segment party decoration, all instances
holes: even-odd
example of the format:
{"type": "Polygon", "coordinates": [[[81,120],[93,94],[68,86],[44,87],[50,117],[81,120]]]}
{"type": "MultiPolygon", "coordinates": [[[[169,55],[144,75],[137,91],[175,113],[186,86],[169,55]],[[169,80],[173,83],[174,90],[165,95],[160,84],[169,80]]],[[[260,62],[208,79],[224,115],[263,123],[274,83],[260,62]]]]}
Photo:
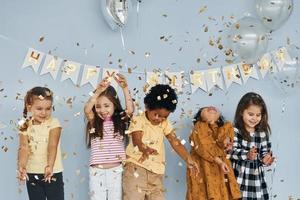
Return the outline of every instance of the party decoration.
{"type": "Polygon", "coordinates": [[[207,84],[207,91],[211,91],[212,88],[217,87],[221,89],[223,89],[223,82],[221,70],[220,68],[216,68],[212,69],[204,70],[205,74],[205,76],[207,84]]]}
{"type": "Polygon", "coordinates": [[[41,75],[45,74],[50,73],[53,79],[56,79],[59,69],[60,66],[62,62],[62,59],[57,57],[58,56],[48,55],[50,54],[46,55],[45,61],[42,67],[41,73],[39,74],[41,75]]]}
{"type": "Polygon", "coordinates": [[[29,49],[26,56],[22,66],[22,68],[31,67],[32,67],[33,70],[37,73],[38,70],[40,66],[42,60],[45,54],[42,52],[35,50],[31,48],[29,48],[29,49]]]}
{"type": "Polygon", "coordinates": [[[128,17],[129,13],[129,9],[131,8],[130,0],[101,0],[101,4],[102,10],[103,15],[106,21],[112,30],[116,30],[119,27],[123,27],[127,22],[128,17]]]}
{"type": "Polygon", "coordinates": [[[80,66],[82,64],[75,62],[66,60],[63,65],[62,70],[62,74],[61,81],[68,80],[66,79],[71,79],[71,81],[75,84],[77,84],[78,76],[79,76],[80,66]]]}
{"type": "Polygon", "coordinates": [[[205,76],[204,78],[205,73],[202,71],[191,71],[190,74],[191,90],[192,90],[191,92],[193,93],[199,88],[206,92],[207,92],[207,86],[205,76]]]}
{"type": "Polygon", "coordinates": [[[273,81],[278,88],[286,95],[293,94],[297,83],[300,79],[300,64],[298,59],[300,55],[300,51],[299,48],[294,45],[290,45],[290,46],[281,48],[276,51],[278,56],[281,59],[279,59],[275,61],[277,65],[280,65],[279,69],[276,73],[271,73],[271,77],[273,78],[273,81]]]}
{"type": "MultiPolygon", "coordinates": [[[[281,82],[282,83],[288,82],[288,87],[290,86],[294,87],[295,83],[300,82],[299,66],[300,48],[294,45],[290,45],[285,47],[281,47],[265,54],[254,64],[250,64],[243,62],[226,66],[198,70],[188,72],[190,77],[189,81],[184,78],[185,71],[173,72],[157,70],[140,72],[130,70],[130,72],[122,70],[120,73],[134,73],[145,74],[145,79],[146,83],[143,89],[146,93],[153,85],[164,83],[168,84],[177,90],[179,94],[183,91],[183,86],[187,84],[191,85],[191,93],[194,93],[199,88],[206,92],[210,92],[213,88],[228,89],[234,82],[240,85],[246,84],[249,78],[259,79],[258,72],[259,70],[263,79],[267,73],[271,74],[274,81],[280,87],[281,82]],[[223,79],[225,84],[223,86],[223,79]]],[[[42,69],[40,74],[51,73],[56,73],[52,76],[54,80],[61,72],[61,79],[62,81],[70,78],[76,86],[82,86],[88,83],[94,88],[96,88],[99,79],[107,78],[114,87],[118,88],[118,83],[114,80],[114,76],[120,71],[112,68],[102,68],[92,65],[82,64],[38,51],[30,48],[25,58],[24,63],[28,63],[24,66],[34,64],[35,68],[39,70],[42,58],[46,56],[42,69]],[[60,70],[61,60],[65,60],[60,70]],[[83,69],[81,70],[81,65],[83,65],[83,69]]],[[[138,76],[140,80],[142,77],[138,76]]]]}
{"type": "Polygon", "coordinates": [[[96,66],[86,65],[84,67],[83,73],[80,84],[81,86],[85,84],[89,83],[95,88],[97,87],[99,75],[100,73],[100,68],[96,66]]]}
{"type": "Polygon", "coordinates": [[[241,85],[242,83],[241,77],[238,65],[234,64],[235,65],[231,65],[223,67],[222,72],[223,70],[224,79],[226,87],[229,88],[233,82],[237,83],[237,84],[241,85]]]}
{"type": "Polygon", "coordinates": [[[166,71],[165,74],[166,79],[166,83],[167,83],[178,92],[181,92],[183,87],[183,81],[184,73],[183,71],[179,72],[170,72],[166,71]]]}
{"type": "Polygon", "coordinates": [[[238,65],[240,70],[241,76],[243,80],[244,84],[246,84],[246,83],[250,77],[254,78],[255,79],[259,79],[258,74],[256,67],[253,64],[241,63],[238,65]]]}
{"type": "Polygon", "coordinates": [[[235,56],[239,57],[241,61],[251,64],[257,62],[260,57],[266,52],[268,44],[267,31],[266,29],[258,19],[252,17],[246,16],[233,25],[230,32],[230,41],[229,41],[231,48],[233,51],[235,56]]]}
{"type": "Polygon", "coordinates": [[[287,20],[291,14],[293,9],[293,0],[256,0],[255,4],[256,12],[264,26],[268,28],[270,30],[275,30],[282,26],[287,20]]]}

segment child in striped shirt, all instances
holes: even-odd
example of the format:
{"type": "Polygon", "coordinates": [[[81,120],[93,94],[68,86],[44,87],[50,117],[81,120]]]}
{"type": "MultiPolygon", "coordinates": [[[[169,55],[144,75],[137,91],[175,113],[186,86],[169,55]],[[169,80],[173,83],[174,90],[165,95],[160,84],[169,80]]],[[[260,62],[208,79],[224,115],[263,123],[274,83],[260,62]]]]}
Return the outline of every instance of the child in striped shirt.
{"type": "Polygon", "coordinates": [[[117,74],[113,76],[116,81],[123,91],[125,98],[126,109],[123,110],[119,99],[115,89],[110,84],[109,80],[105,79],[100,82],[94,93],[85,105],[84,111],[87,119],[88,120],[86,134],[87,144],[91,149],[91,153],[89,167],[89,179],[90,200],[102,200],[107,199],[122,200],[122,161],[126,159],[125,151],[124,134],[129,117],[133,113],[134,109],[133,102],[129,92],[127,82],[124,76],[120,74],[117,74]]]}

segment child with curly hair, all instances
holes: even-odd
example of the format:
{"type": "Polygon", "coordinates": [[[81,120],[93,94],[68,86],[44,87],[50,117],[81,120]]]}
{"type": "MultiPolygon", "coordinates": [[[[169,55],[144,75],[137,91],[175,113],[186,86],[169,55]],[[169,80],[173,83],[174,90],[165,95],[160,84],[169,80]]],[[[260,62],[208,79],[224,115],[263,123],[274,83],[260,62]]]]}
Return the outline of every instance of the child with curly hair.
{"type": "Polygon", "coordinates": [[[198,172],[197,166],[190,156],[188,152],[176,137],[174,129],[168,119],[170,113],[175,111],[177,103],[177,96],[174,90],[168,85],[158,84],[150,89],[149,93],[144,97],[145,112],[132,118],[129,128],[129,133],[130,141],[126,151],[127,160],[124,168],[123,181],[123,199],[126,200],[165,200],[164,195],[163,180],[165,169],[165,151],[163,139],[167,138],[172,147],[181,158],[185,160],[188,166],[194,168],[195,172],[198,172]]]}

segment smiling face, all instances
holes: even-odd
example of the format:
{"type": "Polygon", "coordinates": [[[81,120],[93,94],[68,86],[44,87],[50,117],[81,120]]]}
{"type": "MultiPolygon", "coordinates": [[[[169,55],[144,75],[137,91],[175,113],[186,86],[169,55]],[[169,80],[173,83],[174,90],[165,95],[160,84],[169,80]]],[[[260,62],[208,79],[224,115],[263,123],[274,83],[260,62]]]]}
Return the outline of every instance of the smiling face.
{"type": "Polygon", "coordinates": [[[210,106],[209,107],[205,107],[201,112],[201,119],[206,122],[213,123],[217,122],[220,117],[220,113],[217,109],[216,107],[210,106]]]}
{"type": "Polygon", "coordinates": [[[147,119],[151,122],[152,125],[158,125],[162,122],[167,119],[167,118],[171,112],[164,108],[157,108],[159,109],[147,110],[146,111],[146,115],[147,119]]]}
{"type": "Polygon", "coordinates": [[[255,127],[259,124],[262,118],[261,109],[261,107],[256,105],[250,105],[248,108],[243,111],[242,116],[245,127],[245,129],[249,132],[253,132],[255,131],[255,127]]]}
{"type": "Polygon", "coordinates": [[[48,99],[46,99],[34,98],[32,105],[28,105],[27,108],[29,112],[31,112],[33,120],[33,121],[35,124],[39,124],[44,122],[49,119],[52,113],[52,101],[48,99]]]}
{"type": "Polygon", "coordinates": [[[100,118],[104,119],[109,119],[113,116],[115,108],[113,102],[109,100],[106,96],[102,95],[97,100],[97,102],[95,106],[96,112],[100,118]]]}

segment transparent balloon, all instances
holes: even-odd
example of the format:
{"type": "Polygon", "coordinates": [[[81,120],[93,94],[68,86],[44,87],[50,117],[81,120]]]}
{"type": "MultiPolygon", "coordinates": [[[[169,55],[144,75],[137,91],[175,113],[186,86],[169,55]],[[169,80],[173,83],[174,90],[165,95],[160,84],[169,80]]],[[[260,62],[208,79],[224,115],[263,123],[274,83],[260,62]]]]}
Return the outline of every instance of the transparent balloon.
{"type": "Polygon", "coordinates": [[[112,30],[115,30],[119,28],[119,27],[123,27],[127,22],[129,14],[129,12],[131,9],[131,1],[129,0],[101,0],[101,4],[102,10],[103,15],[106,21],[112,30]]]}
{"type": "Polygon", "coordinates": [[[271,75],[275,84],[284,94],[289,95],[296,93],[297,89],[299,92],[300,86],[299,82],[300,80],[300,64],[299,60],[300,56],[300,48],[294,45],[290,45],[286,47],[289,59],[287,59],[281,69],[278,69],[271,72],[271,75]]]}
{"type": "Polygon", "coordinates": [[[239,58],[240,60],[249,64],[253,64],[267,51],[268,43],[267,30],[262,24],[259,19],[250,16],[246,16],[241,19],[232,26],[230,31],[229,44],[235,56],[239,58]]]}
{"type": "Polygon", "coordinates": [[[293,9],[293,0],[256,0],[255,5],[256,12],[263,24],[270,30],[275,30],[282,26],[287,20],[291,14],[293,9]]]}

